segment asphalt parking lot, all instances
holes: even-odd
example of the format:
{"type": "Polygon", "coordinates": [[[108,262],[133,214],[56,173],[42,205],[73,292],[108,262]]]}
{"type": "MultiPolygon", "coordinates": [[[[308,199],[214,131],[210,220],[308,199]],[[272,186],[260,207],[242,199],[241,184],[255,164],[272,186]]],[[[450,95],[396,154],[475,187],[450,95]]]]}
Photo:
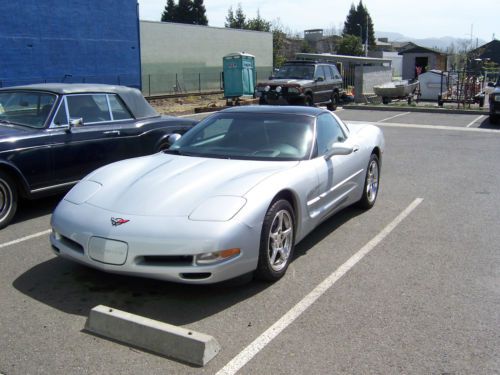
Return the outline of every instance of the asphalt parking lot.
{"type": "Polygon", "coordinates": [[[367,213],[350,207],[324,223],[298,245],[294,259],[285,277],[273,285],[242,279],[215,286],[191,286],[106,274],[57,258],[52,253],[48,239],[50,214],[61,197],[23,203],[14,223],[0,232],[0,374],[94,374],[109,373],[132,374],[373,374],[500,374],[500,233],[498,226],[500,215],[500,127],[491,125],[486,116],[375,111],[341,110],[337,113],[345,121],[376,122],[383,130],[387,142],[383,160],[380,195],[374,208],[367,213]],[[85,333],[83,328],[90,309],[101,304],[212,335],[222,347],[221,352],[203,368],[194,367],[85,333]]]}

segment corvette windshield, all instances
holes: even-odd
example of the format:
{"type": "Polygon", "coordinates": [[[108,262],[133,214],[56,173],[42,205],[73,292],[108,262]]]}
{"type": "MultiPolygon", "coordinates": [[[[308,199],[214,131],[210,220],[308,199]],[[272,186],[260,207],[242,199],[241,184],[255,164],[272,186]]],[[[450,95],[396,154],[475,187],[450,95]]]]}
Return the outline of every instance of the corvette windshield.
{"type": "Polygon", "coordinates": [[[312,80],[314,75],[314,65],[309,65],[292,64],[288,65],[285,65],[279,69],[275,76],[276,79],[301,79],[312,80]]]}
{"type": "Polygon", "coordinates": [[[0,92],[0,122],[5,122],[35,128],[43,128],[51,109],[56,100],[56,95],[41,92],[19,91],[8,91],[6,92],[0,92]]]}
{"type": "Polygon", "coordinates": [[[303,115],[259,113],[231,113],[226,112],[213,115],[200,123],[188,132],[167,151],[184,155],[220,158],[255,160],[286,160],[286,161],[307,159],[310,155],[313,136],[314,117],[303,115]]]}

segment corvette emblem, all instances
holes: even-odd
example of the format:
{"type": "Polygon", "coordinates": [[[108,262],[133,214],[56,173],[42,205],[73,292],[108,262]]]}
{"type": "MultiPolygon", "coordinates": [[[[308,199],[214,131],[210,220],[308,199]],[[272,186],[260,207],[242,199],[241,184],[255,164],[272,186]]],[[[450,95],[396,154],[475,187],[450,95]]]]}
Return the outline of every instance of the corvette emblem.
{"type": "Polygon", "coordinates": [[[120,218],[113,218],[112,216],[111,220],[111,224],[114,226],[118,226],[126,223],[130,221],[131,220],[120,218]]]}

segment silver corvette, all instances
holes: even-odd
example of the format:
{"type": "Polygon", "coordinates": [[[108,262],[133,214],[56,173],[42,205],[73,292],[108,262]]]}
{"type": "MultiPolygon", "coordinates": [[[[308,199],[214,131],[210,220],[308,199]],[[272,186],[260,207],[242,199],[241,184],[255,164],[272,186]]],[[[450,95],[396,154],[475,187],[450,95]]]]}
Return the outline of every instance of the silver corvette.
{"type": "Polygon", "coordinates": [[[67,194],[53,213],[51,241],[54,252],[58,255],[104,271],[188,283],[214,283],[252,272],[259,278],[274,281],[283,276],[292,258],[294,246],[323,221],[351,203],[367,209],[374,205],[378,193],[381,162],[384,149],[384,138],[380,129],[371,125],[347,125],[329,111],[317,108],[254,106],[228,109],[211,115],[175,142],[170,149],[153,155],[117,162],[101,168],[88,175],[67,194]]]}

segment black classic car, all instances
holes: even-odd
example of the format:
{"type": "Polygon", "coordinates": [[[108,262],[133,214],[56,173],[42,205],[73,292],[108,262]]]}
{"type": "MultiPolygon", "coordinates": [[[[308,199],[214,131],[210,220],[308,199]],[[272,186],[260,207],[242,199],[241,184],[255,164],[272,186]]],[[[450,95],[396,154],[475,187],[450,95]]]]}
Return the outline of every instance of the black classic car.
{"type": "Polygon", "coordinates": [[[139,90],[127,87],[95,84],[61,84],[55,83],[20,86],[0,89],[0,228],[5,227],[12,219],[16,211],[19,197],[35,198],[67,190],[85,175],[101,166],[122,159],[150,154],[169,147],[169,136],[174,133],[183,134],[197,122],[191,120],[159,115],[144,98],[139,90]]]}
{"type": "Polygon", "coordinates": [[[259,104],[305,104],[311,106],[319,104],[326,104],[329,110],[335,110],[343,93],[343,80],[335,64],[301,60],[287,61],[279,70],[276,74],[267,81],[262,81],[257,84],[255,92],[255,96],[259,98],[259,104]]]}

